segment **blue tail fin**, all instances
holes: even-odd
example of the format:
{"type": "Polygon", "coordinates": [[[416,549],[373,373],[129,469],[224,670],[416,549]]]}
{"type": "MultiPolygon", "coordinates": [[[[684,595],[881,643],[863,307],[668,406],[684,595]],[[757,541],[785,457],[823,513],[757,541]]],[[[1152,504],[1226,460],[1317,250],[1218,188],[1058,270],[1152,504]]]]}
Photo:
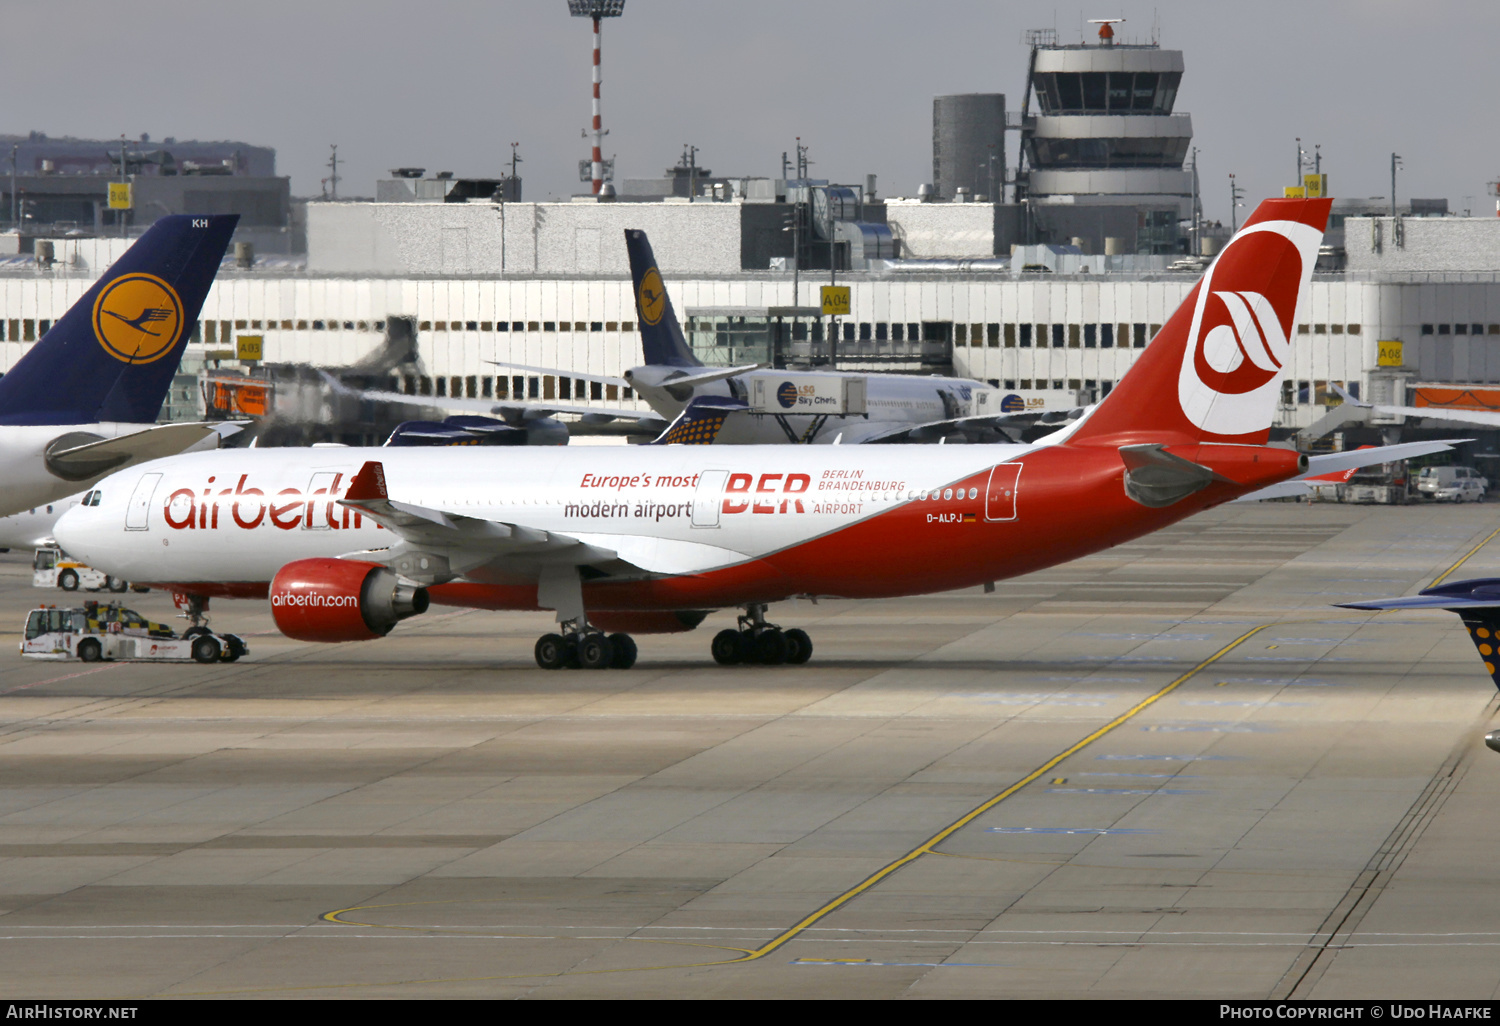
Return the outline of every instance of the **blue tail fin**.
{"type": "Polygon", "coordinates": [[[633,282],[645,364],[681,367],[699,367],[704,365],[693,354],[686,342],[666,290],[645,232],[627,228],[625,235],[633,282]]]}
{"type": "Polygon", "coordinates": [[[237,223],[238,215],[206,216],[173,215],[160,218],[0,380],[0,424],[84,424],[100,422],[154,423],[237,223]]]}

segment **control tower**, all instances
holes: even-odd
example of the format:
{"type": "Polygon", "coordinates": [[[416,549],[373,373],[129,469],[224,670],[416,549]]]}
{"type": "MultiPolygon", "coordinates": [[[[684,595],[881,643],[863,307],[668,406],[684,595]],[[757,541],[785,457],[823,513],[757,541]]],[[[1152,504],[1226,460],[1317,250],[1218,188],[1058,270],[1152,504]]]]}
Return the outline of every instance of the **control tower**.
{"type": "Polygon", "coordinates": [[[1023,169],[1020,178],[1034,242],[1066,242],[1078,236],[1105,252],[1105,246],[1125,253],[1169,253],[1179,251],[1179,222],[1191,217],[1193,171],[1184,168],[1192,137],[1191,117],[1172,112],[1184,67],[1182,51],[1161,49],[1156,43],[1117,43],[1112,25],[1121,19],[1102,19],[1096,43],[1059,44],[1055,30],[1030,31],[1031,61],[1022,120],[1023,169]]]}

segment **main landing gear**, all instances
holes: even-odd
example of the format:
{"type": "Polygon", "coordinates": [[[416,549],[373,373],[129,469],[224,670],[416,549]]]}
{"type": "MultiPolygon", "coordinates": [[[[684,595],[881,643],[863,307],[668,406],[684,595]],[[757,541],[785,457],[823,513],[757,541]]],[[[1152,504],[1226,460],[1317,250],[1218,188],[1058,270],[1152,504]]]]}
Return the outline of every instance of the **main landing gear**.
{"type": "Polygon", "coordinates": [[[711,645],[711,652],[716,662],[722,665],[733,665],[743,663],[758,663],[766,665],[805,664],[812,654],[813,646],[809,635],[803,630],[796,628],[785,631],[765,620],[766,605],[754,604],[747,607],[746,615],[738,617],[739,629],[726,629],[716,635],[711,645]]]}
{"type": "Polygon", "coordinates": [[[580,621],[570,621],[562,625],[565,633],[544,635],[535,643],[535,658],[539,667],[550,670],[563,669],[630,669],[637,659],[637,645],[628,634],[618,633],[607,635],[580,621]]]}

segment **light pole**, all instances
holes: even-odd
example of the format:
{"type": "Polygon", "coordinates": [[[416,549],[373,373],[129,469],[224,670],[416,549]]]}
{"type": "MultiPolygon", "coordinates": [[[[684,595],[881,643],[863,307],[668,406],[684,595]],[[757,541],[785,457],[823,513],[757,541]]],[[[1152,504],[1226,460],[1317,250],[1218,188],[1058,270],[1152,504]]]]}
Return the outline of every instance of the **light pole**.
{"type": "Polygon", "coordinates": [[[1404,168],[1401,157],[1392,151],[1391,158],[1391,215],[1394,219],[1397,215],[1396,182],[1398,168],[1404,168]]]}
{"type": "Polygon", "coordinates": [[[11,154],[11,219],[14,230],[19,231],[18,220],[17,181],[17,165],[19,144],[13,144],[11,154]]]}
{"type": "Polygon", "coordinates": [[[1232,223],[1231,236],[1237,232],[1237,210],[1241,205],[1240,201],[1244,195],[1244,190],[1237,185],[1235,174],[1230,173],[1229,177],[1231,189],[1231,219],[1232,223]]]}
{"type": "Polygon", "coordinates": [[[696,182],[696,156],[698,148],[685,143],[682,164],[689,170],[688,183],[688,195],[689,203],[695,202],[696,182]]]}
{"type": "Polygon", "coordinates": [[[602,191],[604,171],[602,153],[602,136],[608,133],[602,129],[601,98],[601,19],[622,16],[625,0],[567,0],[571,16],[591,18],[593,27],[592,110],[593,141],[591,167],[593,195],[598,195],[602,191]]]}

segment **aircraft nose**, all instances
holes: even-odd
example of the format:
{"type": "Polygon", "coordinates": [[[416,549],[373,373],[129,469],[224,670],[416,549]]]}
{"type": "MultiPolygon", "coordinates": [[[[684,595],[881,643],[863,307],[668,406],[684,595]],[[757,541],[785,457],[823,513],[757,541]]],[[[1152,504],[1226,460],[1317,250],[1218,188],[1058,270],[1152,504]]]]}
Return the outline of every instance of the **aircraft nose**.
{"type": "Polygon", "coordinates": [[[54,538],[62,549],[76,558],[88,561],[86,556],[89,514],[98,512],[88,507],[79,505],[68,509],[56,522],[52,532],[54,538]]]}

